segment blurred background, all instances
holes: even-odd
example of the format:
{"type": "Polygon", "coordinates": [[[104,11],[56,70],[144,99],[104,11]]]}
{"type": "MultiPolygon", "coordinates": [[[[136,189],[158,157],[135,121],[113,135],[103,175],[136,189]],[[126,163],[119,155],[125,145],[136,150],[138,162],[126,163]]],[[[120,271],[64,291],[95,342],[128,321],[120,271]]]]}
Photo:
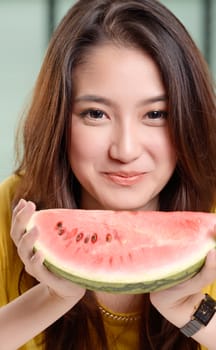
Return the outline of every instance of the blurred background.
{"type": "MultiPolygon", "coordinates": [[[[0,118],[1,122],[0,135],[0,181],[7,177],[14,169],[14,141],[16,128],[21,115],[31,95],[31,92],[38,73],[51,35],[54,29],[69,8],[75,1],[69,0],[0,0],[0,118]]],[[[203,53],[208,63],[215,81],[216,79],[216,0],[161,0],[184,24],[203,53]]]]}

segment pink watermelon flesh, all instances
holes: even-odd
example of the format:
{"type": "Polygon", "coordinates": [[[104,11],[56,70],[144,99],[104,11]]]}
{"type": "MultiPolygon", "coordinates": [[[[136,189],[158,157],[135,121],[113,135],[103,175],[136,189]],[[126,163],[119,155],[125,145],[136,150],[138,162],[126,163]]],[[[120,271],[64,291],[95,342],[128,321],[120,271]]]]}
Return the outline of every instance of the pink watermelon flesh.
{"type": "Polygon", "coordinates": [[[38,211],[33,215],[27,228],[28,230],[34,226],[38,228],[40,235],[34,248],[43,252],[45,259],[44,264],[53,272],[89,289],[107,291],[119,293],[143,293],[163,289],[181,282],[191,277],[201,269],[208,251],[216,246],[215,235],[216,215],[212,213],[188,212],[113,211],[106,210],[50,209],[38,211]]]}

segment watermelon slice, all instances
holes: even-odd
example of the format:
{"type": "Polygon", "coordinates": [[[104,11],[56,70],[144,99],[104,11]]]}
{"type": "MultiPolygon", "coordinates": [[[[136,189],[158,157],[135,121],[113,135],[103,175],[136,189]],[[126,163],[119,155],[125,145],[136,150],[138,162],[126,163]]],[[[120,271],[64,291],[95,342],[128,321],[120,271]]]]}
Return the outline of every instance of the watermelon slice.
{"type": "Polygon", "coordinates": [[[128,211],[61,209],[50,209],[35,212],[32,217],[27,227],[27,231],[36,225],[40,233],[33,249],[42,251],[45,257],[44,263],[51,271],[91,290],[98,290],[116,293],[144,293],[164,289],[188,279],[198,272],[204,263],[208,251],[216,246],[216,215],[212,213],[190,212],[128,211]]]}

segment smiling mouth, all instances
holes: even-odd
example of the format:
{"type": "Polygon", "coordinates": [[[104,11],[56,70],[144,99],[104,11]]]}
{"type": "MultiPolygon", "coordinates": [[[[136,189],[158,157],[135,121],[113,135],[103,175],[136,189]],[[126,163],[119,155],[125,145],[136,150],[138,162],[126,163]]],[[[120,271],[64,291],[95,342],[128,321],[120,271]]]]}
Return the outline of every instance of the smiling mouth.
{"type": "Polygon", "coordinates": [[[133,173],[129,174],[115,173],[105,173],[106,178],[116,184],[123,186],[129,186],[134,185],[138,183],[142,180],[145,173],[133,173]]]}

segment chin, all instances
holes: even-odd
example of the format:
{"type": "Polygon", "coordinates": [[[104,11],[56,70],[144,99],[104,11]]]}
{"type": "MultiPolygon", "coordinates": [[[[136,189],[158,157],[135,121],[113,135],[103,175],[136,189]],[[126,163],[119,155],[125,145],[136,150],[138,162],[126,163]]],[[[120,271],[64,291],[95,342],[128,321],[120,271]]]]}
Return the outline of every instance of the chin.
{"type": "Polygon", "coordinates": [[[106,202],[103,202],[103,208],[107,210],[121,210],[130,211],[149,210],[153,210],[151,211],[157,210],[158,206],[158,196],[154,196],[147,199],[146,201],[142,199],[143,200],[138,201],[137,198],[131,198],[129,201],[129,195],[128,198],[124,198],[120,199],[118,197],[114,197],[117,199],[115,201],[111,200],[106,202]]]}
{"type": "Polygon", "coordinates": [[[121,205],[119,202],[118,204],[114,203],[111,204],[107,205],[109,204],[104,205],[104,209],[106,210],[110,210],[119,211],[117,210],[126,211],[133,211],[144,210],[145,206],[145,205],[134,204],[124,203],[121,205]]]}

